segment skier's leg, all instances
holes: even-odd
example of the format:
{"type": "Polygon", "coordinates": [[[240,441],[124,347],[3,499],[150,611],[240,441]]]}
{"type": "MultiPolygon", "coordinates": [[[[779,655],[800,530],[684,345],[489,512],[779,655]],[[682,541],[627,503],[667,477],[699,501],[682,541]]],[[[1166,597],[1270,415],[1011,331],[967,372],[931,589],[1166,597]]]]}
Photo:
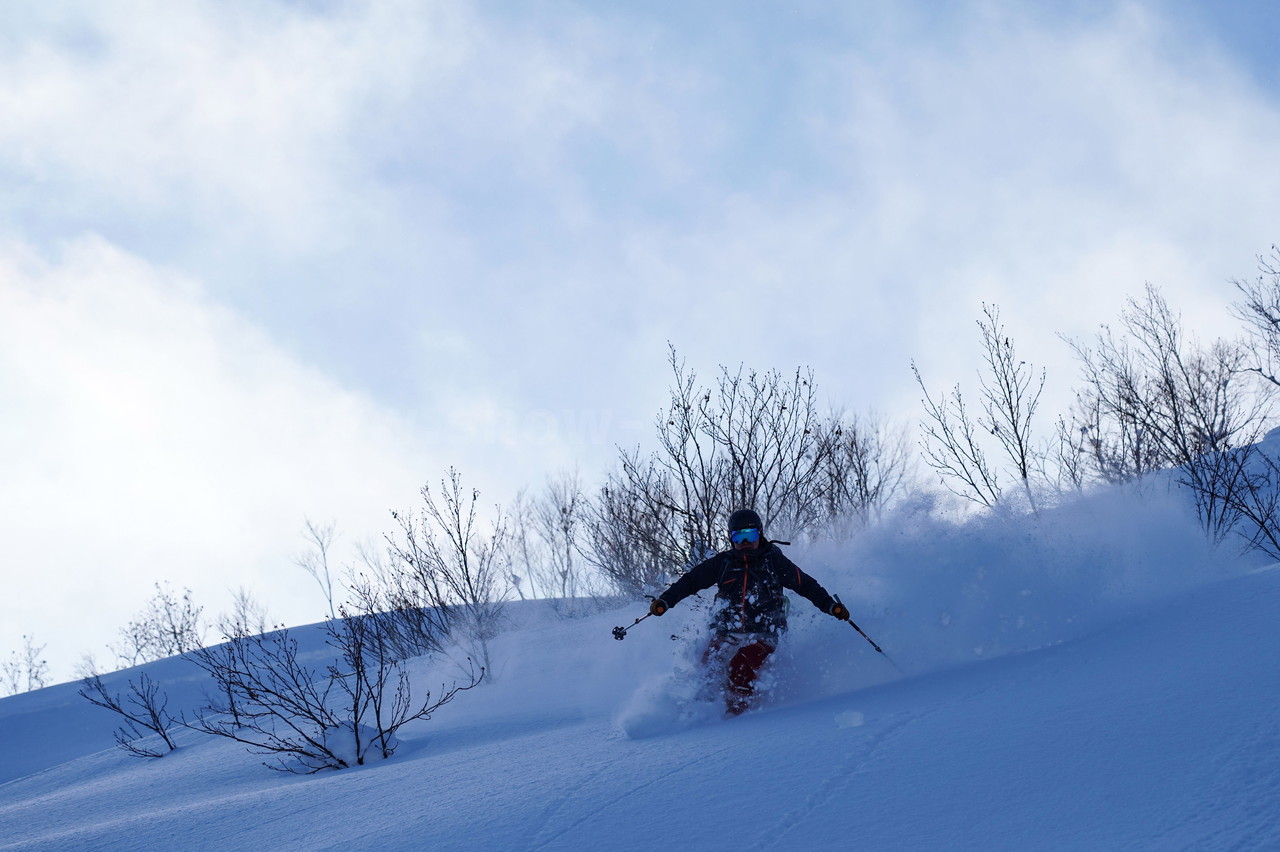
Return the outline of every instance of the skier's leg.
{"type": "Polygon", "coordinates": [[[738,715],[747,709],[754,690],[754,684],[765,661],[774,652],[774,647],[762,641],[758,640],[740,648],[729,663],[729,681],[726,693],[726,709],[732,715],[738,715]]]}
{"type": "Polygon", "coordinates": [[[724,654],[730,642],[730,637],[723,634],[713,634],[705,647],[701,657],[701,662],[704,667],[710,667],[718,662],[722,662],[724,654]]]}
{"type": "Polygon", "coordinates": [[[698,691],[702,700],[719,700],[725,687],[729,658],[736,652],[738,645],[737,637],[729,634],[717,633],[712,635],[705,646],[700,658],[701,685],[698,691]]]}

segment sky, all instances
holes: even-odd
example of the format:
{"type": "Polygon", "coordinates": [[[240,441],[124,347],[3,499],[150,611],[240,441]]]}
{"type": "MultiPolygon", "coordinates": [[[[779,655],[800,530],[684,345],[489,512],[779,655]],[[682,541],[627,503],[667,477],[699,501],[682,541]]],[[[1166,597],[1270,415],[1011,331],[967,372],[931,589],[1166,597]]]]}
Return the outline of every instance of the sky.
{"type": "Polygon", "coordinates": [[[1076,368],[1060,336],[1087,337],[1151,281],[1202,335],[1234,334],[1231,280],[1252,277],[1280,222],[1280,65],[1268,40],[1280,14],[1269,2],[927,3],[660,3],[250,2],[134,3],[53,2],[0,9],[0,657],[31,634],[64,678],[83,653],[98,655],[162,580],[191,589],[209,616],[229,608],[233,589],[249,588],[281,623],[313,622],[326,611],[320,592],[294,563],[306,519],[337,522],[341,563],[452,465],[494,505],[564,469],[597,483],[622,447],[645,445],[668,388],[668,344],[707,378],[723,365],[783,370],[811,366],[829,403],[911,422],[920,412],[910,362],[937,388],[974,380],[981,304],[996,303],[1024,358],[1050,371],[1049,402],[1066,401],[1076,368]]]}

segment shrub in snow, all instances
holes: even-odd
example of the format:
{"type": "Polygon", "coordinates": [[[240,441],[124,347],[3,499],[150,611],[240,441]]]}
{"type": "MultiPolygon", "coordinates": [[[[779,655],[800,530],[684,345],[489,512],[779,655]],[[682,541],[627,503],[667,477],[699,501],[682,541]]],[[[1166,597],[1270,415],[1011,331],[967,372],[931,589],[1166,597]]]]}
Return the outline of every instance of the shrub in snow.
{"type": "Polygon", "coordinates": [[[190,728],[246,744],[254,753],[272,756],[268,768],[305,774],[363,764],[372,759],[386,759],[396,750],[396,731],[410,721],[426,719],[460,692],[478,685],[484,670],[469,670],[469,682],[441,690],[439,697],[414,698],[406,672],[375,620],[356,615],[327,621],[328,644],[338,652],[336,661],[319,669],[300,660],[298,645],[286,629],[263,635],[234,638],[217,647],[198,650],[191,658],[218,682],[217,697],[196,714],[190,728]]]}
{"type": "Polygon", "coordinates": [[[0,689],[4,689],[4,694],[10,695],[42,688],[48,685],[48,663],[40,658],[45,646],[36,646],[31,636],[23,635],[24,646],[21,653],[14,651],[10,653],[9,659],[0,665],[0,689]]]}
{"type": "Polygon", "coordinates": [[[168,697],[159,690],[158,686],[144,671],[137,681],[131,679],[128,684],[129,691],[126,696],[110,693],[99,675],[93,675],[85,679],[78,694],[93,704],[119,714],[125,721],[115,732],[115,739],[120,748],[137,757],[159,757],[177,748],[170,732],[181,724],[167,712],[168,697]],[[156,734],[165,748],[161,749],[158,744],[148,745],[144,741],[149,734],[156,734]]]}
{"type": "Polygon", "coordinates": [[[621,451],[618,470],[611,475],[583,519],[584,555],[621,595],[639,596],[666,586],[681,567],[695,564],[714,551],[713,543],[724,540],[724,520],[735,508],[754,507],[768,528],[793,538],[817,539],[846,527],[861,527],[879,517],[902,493],[911,466],[904,434],[877,417],[820,412],[813,371],[801,368],[790,374],[721,367],[714,387],[705,386],[671,347],[669,361],[674,376],[668,406],[657,416],[657,452],[621,451]]]}
{"type": "Polygon", "coordinates": [[[509,516],[519,521],[512,524],[507,544],[511,586],[525,599],[521,585],[527,582],[532,596],[547,599],[556,615],[565,618],[579,618],[601,611],[600,600],[608,591],[605,579],[592,569],[582,553],[590,502],[582,488],[578,475],[576,471],[548,478],[541,493],[531,495],[524,490],[517,494],[509,516]]]}
{"type": "Polygon", "coordinates": [[[193,602],[191,589],[185,589],[180,597],[167,584],[155,583],[155,594],[140,613],[120,631],[120,644],[112,648],[122,666],[133,666],[185,653],[201,646],[204,633],[202,614],[203,608],[193,602]]]}
{"type": "Polygon", "coordinates": [[[336,728],[325,731],[325,746],[334,755],[348,766],[362,764],[372,760],[384,759],[390,756],[398,745],[398,739],[369,725],[358,725],[349,721],[336,728]]]}
{"type": "Polygon", "coordinates": [[[509,527],[499,508],[488,531],[483,533],[477,521],[479,490],[464,490],[459,472],[450,467],[437,492],[427,485],[420,490],[424,502],[419,514],[392,512],[400,531],[386,537],[392,566],[382,566],[381,576],[356,596],[366,613],[395,613],[401,626],[421,627],[424,632],[418,637],[422,652],[439,650],[444,637],[455,635],[479,658],[483,670],[489,670],[489,642],[497,636],[503,617],[510,575],[504,568],[509,527]]]}

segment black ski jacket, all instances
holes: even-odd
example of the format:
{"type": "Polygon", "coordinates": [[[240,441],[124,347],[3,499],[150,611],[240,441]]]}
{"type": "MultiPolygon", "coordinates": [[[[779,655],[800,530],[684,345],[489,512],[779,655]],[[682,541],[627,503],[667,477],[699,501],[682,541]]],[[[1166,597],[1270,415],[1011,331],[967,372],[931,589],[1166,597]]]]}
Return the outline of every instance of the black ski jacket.
{"type": "Polygon", "coordinates": [[[716,585],[716,612],[712,626],[717,632],[750,633],[776,633],[786,628],[786,613],[783,589],[791,589],[809,600],[823,612],[829,612],[835,601],[816,580],[804,573],[772,542],[763,541],[756,550],[721,552],[693,567],[659,596],[669,607],[697,592],[716,585]]]}

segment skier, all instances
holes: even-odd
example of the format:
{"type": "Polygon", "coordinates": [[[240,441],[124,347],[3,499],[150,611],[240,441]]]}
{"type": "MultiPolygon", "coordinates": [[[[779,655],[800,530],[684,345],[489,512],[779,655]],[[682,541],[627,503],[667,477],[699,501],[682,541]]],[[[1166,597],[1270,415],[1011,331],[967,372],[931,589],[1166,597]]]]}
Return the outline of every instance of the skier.
{"type": "Polygon", "coordinates": [[[715,610],[712,620],[712,636],[701,658],[705,667],[728,659],[728,681],[725,692],[727,714],[736,716],[748,709],[761,667],[777,646],[781,632],[786,628],[784,588],[793,590],[808,599],[820,610],[842,620],[850,620],[849,611],[811,577],[803,573],[775,544],[764,537],[762,520],[754,510],[740,509],[729,515],[728,529],[732,549],[717,554],[693,567],[651,602],[650,614],[659,616],[688,596],[716,585],[715,610]]]}

